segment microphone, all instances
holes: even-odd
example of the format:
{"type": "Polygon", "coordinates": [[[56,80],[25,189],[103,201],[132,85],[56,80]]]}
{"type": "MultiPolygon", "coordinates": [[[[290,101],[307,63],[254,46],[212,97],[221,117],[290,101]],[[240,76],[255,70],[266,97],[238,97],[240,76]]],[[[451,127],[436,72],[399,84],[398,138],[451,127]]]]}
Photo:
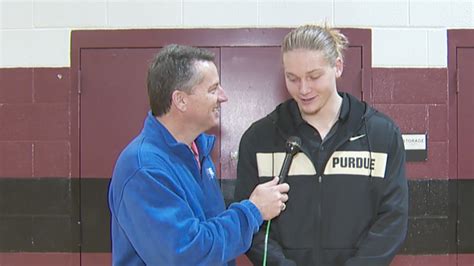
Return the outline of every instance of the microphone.
{"type": "Polygon", "coordinates": [[[280,184],[284,182],[288,174],[291,163],[295,154],[299,152],[301,149],[301,140],[299,137],[295,136],[290,136],[287,141],[286,144],[286,154],[283,163],[282,167],[278,176],[279,178],[279,182],[280,184]]]}

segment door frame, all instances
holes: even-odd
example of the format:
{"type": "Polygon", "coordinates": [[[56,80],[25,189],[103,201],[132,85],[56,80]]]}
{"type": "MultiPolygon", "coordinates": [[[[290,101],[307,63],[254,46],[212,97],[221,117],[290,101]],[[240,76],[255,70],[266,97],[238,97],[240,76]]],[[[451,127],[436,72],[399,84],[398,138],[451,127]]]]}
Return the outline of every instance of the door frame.
{"type": "MultiPolygon", "coordinates": [[[[466,206],[470,206],[468,198],[469,190],[473,185],[470,179],[460,178],[459,173],[458,147],[460,144],[458,141],[458,108],[459,90],[458,83],[459,79],[458,72],[458,48],[474,48],[474,29],[454,29],[447,31],[448,53],[448,162],[449,166],[448,173],[449,179],[452,179],[449,190],[450,206],[450,215],[454,216],[455,236],[455,240],[456,246],[454,247],[457,259],[465,258],[468,262],[473,253],[465,254],[460,253],[465,251],[466,246],[460,242],[460,235],[466,234],[466,226],[460,227],[459,219],[466,224],[471,224],[473,217],[466,214],[466,206]]],[[[470,236],[472,240],[472,232],[470,236]]]]}
{"type": "Polygon", "coordinates": [[[448,45],[448,152],[448,165],[449,163],[448,175],[450,179],[459,179],[458,170],[458,142],[457,138],[458,134],[458,91],[457,55],[457,48],[463,48],[474,47],[474,29],[455,29],[447,31],[448,45]]]}

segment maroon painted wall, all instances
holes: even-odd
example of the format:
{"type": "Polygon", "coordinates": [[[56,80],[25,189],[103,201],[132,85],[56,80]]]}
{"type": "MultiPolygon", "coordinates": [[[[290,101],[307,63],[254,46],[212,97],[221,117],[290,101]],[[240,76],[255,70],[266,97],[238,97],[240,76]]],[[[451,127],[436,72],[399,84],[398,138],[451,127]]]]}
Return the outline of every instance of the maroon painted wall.
{"type": "Polygon", "coordinates": [[[418,68],[414,69],[406,68],[402,69],[398,68],[373,68],[372,75],[373,105],[396,121],[400,128],[402,133],[427,133],[428,145],[428,160],[425,162],[407,162],[407,174],[410,179],[448,179],[448,149],[449,141],[448,137],[447,102],[447,68],[418,68]]]}
{"type": "Polygon", "coordinates": [[[0,69],[0,177],[16,178],[29,177],[69,177],[71,152],[70,147],[70,130],[69,99],[70,91],[69,68],[18,68],[14,69],[0,69]]]}
{"type": "MultiPolygon", "coordinates": [[[[70,97],[71,91],[68,68],[15,68],[13,69],[0,69],[0,178],[35,177],[71,177],[71,130],[70,97]]],[[[408,174],[410,179],[448,179],[448,148],[449,142],[447,130],[448,126],[447,114],[447,69],[409,69],[373,68],[372,73],[372,103],[376,108],[392,117],[399,125],[403,133],[428,133],[428,162],[408,163],[408,174]]]]}

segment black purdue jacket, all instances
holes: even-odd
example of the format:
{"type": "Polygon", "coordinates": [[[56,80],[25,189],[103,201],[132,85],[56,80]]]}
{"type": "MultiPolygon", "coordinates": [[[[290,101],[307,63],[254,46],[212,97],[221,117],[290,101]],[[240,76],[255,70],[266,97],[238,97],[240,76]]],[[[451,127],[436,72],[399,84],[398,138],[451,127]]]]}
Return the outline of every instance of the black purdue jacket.
{"type": "MultiPolygon", "coordinates": [[[[267,265],[347,265],[373,266],[389,265],[405,239],[407,229],[408,207],[408,192],[405,174],[405,152],[400,132],[392,120],[349,94],[340,93],[349,109],[344,119],[340,118],[333,145],[324,161],[324,166],[319,170],[310,155],[308,144],[303,141],[301,152],[295,155],[286,181],[290,184],[289,199],[286,210],[272,220],[267,254],[267,265]]],[[[285,142],[289,136],[298,135],[295,123],[289,108],[296,105],[295,100],[288,100],[280,105],[266,117],[256,122],[244,133],[240,143],[235,196],[236,201],[248,198],[256,185],[267,181],[279,173],[285,153],[285,142]]],[[[264,223],[257,234],[247,255],[255,265],[262,265],[266,224],[264,223]]]]}

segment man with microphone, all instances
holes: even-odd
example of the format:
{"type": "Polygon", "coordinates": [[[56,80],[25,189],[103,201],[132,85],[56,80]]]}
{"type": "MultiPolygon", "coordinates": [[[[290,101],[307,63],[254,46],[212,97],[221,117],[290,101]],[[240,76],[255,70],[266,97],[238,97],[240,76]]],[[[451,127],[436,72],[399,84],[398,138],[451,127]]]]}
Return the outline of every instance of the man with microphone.
{"type": "Polygon", "coordinates": [[[291,189],[285,211],[279,216],[262,226],[247,254],[251,261],[258,265],[347,266],[388,266],[404,241],[407,229],[408,209],[408,192],[405,174],[405,152],[399,128],[391,119],[351,95],[337,91],[336,81],[343,73],[343,52],[349,41],[337,30],[326,26],[306,25],[292,30],[283,40],[282,53],[286,87],[292,98],[276,107],[272,113],[251,125],[242,137],[239,149],[235,200],[245,199],[257,185],[270,179],[280,171],[291,189]],[[288,146],[297,135],[301,140],[300,151],[291,156],[288,146]]]}
{"type": "Polygon", "coordinates": [[[234,259],[248,250],[253,236],[265,220],[269,220],[279,215],[288,199],[289,184],[278,184],[278,178],[274,177],[268,182],[256,186],[247,198],[226,208],[217,180],[215,167],[211,159],[211,153],[216,137],[202,133],[219,124],[220,104],[228,100],[219,82],[219,77],[214,61],[214,55],[206,50],[180,45],[170,45],[163,48],[156,56],[149,67],[147,80],[150,109],[141,132],[121,153],[116,163],[109,189],[109,206],[111,211],[112,243],[112,265],[235,265],[234,259]]]}

